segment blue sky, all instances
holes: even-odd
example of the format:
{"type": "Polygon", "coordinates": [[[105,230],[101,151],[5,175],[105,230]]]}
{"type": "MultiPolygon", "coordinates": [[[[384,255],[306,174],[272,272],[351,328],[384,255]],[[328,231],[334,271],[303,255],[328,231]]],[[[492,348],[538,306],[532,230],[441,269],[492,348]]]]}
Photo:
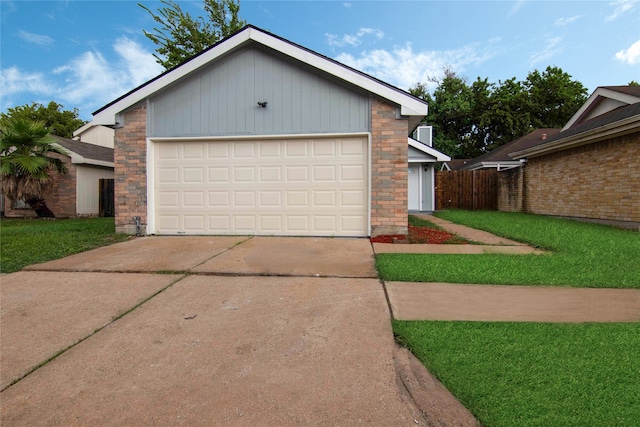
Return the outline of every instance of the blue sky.
{"type": "MultiPolygon", "coordinates": [[[[472,81],[479,77],[495,82],[513,77],[522,80],[534,69],[544,70],[549,65],[558,66],[586,86],[589,92],[602,85],[623,85],[632,80],[640,81],[640,0],[547,1],[543,0],[497,1],[301,1],[241,0],[241,17],[256,26],[363,71],[405,90],[416,83],[439,77],[446,66],[472,81]]],[[[0,91],[0,110],[27,103],[57,101],[67,109],[78,108],[82,119],[89,120],[93,111],[160,73],[162,69],[153,58],[154,45],[141,32],[153,28],[152,18],[135,1],[73,0],[47,1],[1,0],[0,91]]],[[[201,0],[179,1],[183,8],[194,15],[203,14],[201,0]]],[[[153,11],[161,6],[160,2],[139,0],[153,11]]]]}

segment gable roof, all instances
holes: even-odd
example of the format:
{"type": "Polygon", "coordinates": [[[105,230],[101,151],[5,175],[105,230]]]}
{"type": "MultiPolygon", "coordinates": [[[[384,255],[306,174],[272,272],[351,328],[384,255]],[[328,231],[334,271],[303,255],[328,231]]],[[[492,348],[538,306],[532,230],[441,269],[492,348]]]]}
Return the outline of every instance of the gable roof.
{"type": "Polygon", "coordinates": [[[427,115],[428,109],[426,102],[400,89],[313,51],[251,25],[250,24],[232,35],[222,40],[188,60],[136,88],[94,112],[93,125],[115,125],[115,115],[138,103],[180,79],[241,46],[251,43],[256,43],[265,46],[301,62],[323,71],[330,75],[352,84],[400,106],[401,115],[419,117],[418,121],[423,117],[427,115]]]}
{"type": "Polygon", "coordinates": [[[589,98],[568,121],[566,125],[562,128],[563,131],[590,119],[592,114],[597,112],[598,107],[602,107],[606,110],[599,113],[601,114],[621,106],[634,104],[640,102],[640,86],[601,86],[596,89],[589,98]],[[612,106],[604,105],[607,100],[612,106]]]}
{"type": "Polygon", "coordinates": [[[520,138],[507,143],[501,146],[467,162],[461,169],[470,170],[480,169],[490,167],[508,167],[519,166],[520,162],[512,158],[509,154],[516,151],[520,151],[544,143],[549,138],[554,136],[560,132],[560,129],[554,128],[544,128],[535,130],[520,138]]]}
{"type": "Polygon", "coordinates": [[[54,136],[57,144],[65,149],[71,158],[73,164],[85,164],[108,167],[114,167],[114,149],[79,141],[69,139],[57,136],[54,136]]]}
{"type": "Polygon", "coordinates": [[[408,142],[409,146],[414,148],[434,158],[434,161],[439,162],[450,161],[451,159],[449,156],[436,150],[433,148],[421,142],[409,137],[408,142]]]}
{"type": "Polygon", "coordinates": [[[640,102],[620,107],[581,123],[562,131],[553,137],[549,138],[545,143],[526,149],[510,153],[516,159],[528,157],[534,157],[552,152],[575,147],[603,140],[614,136],[618,136],[640,131],[640,102]]]}

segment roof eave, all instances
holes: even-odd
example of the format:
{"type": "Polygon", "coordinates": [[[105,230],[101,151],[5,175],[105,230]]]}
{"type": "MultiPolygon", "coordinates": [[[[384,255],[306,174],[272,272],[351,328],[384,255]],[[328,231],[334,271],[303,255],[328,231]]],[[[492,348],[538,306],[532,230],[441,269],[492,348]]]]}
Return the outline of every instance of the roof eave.
{"type": "Polygon", "coordinates": [[[508,154],[515,159],[519,159],[535,157],[592,143],[607,139],[613,136],[619,136],[638,131],[640,127],[640,115],[636,115],[631,117],[590,130],[586,132],[580,133],[545,144],[508,154]]]}
{"type": "Polygon", "coordinates": [[[439,151],[420,142],[412,138],[408,138],[408,144],[412,147],[418,150],[435,158],[437,162],[451,161],[451,157],[443,153],[439,152],[439,151]]]}
{"type": "Polygon", "coordinates": [[[629,104],[640,102],[640,98],[635,96],[617,91],[604,87],[598,87],[587,100],[569,120],[561,130],[563,131],[569,128],[592,109],[599,98],[608,98],[629,104]]]}

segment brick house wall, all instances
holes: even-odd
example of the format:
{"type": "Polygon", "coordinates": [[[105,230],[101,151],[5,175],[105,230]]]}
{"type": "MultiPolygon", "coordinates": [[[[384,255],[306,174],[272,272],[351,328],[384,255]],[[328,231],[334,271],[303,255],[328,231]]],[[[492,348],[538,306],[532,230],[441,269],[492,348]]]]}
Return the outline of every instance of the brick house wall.
{"type": "Polygon", "coordinates": [[[508,212],[524,212],[523,198],[524,190],[524,173],[525,167],[517,167],[500,171],[499,171],[497,176],[498,196],[498,210],[508,212]]]}
{"type": "MultiPolygon", "coordinates": [[[[47,206],[54,214],[58,218],[67,218],[76,216],[76,188],[77,172],[76,168],[71,162],[71,157],[58,154],[51,154],[51,156],[61,159],[67,167],[67,173],[63,175],[56,173],[53,174],[53,185],[50,191],[46,194],[45,201],[47,206]]],[[[31,208],[21,208],[15,209],[13,201],[7,198],[5,202],[5,216],[11,218],[34,218],[38,215],[31,208]]]]}
{"type": "Polygon", "coordinates": [[[371,157],[371,220],[372,236],[387,234],[406,234],[408,230],[407,216],[408,212],[408,183],[407,179],[408,157],[408,149],[407,136],[409,132],[407,120],[396,118],[396,107],[374,98],[371,101],[372,140],[371,157]]]}
{"type": "Polygon", "coordinates": [[[146,154],[147,150],[146,143],[146,104],[135,106],[123,113],[123,126],[115,129],[114,158],[114,200],[116,233],[136,234],[136,224],[132,218],[139,215],[141,224],[141,234],[146,234],[147,216],[147,201],[146,154]]]}
{"type": "Polygon", "coordinates": [[[508,183],[507,174],[501,181],[499,208],[504,211],[514,206],[517,210],[518,204],[504,199],[504,194],[509,194],[507,186],[516,188],[520,185],[524,193],[520,203],[522,211],[539,214],[611,221],[640,222],[640,131],[603,141],[530,159],[517,179],[524,180],[522,184],[508,183]]]}

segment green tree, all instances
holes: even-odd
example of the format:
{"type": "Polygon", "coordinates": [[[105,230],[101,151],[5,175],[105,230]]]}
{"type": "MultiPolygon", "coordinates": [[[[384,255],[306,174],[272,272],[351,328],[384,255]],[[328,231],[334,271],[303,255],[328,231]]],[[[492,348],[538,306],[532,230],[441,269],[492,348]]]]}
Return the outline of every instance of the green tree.
{"type": "Polygon", "coordinates": [[[52,134],[67,138],[71,138],[74,131],[87,123],[79,118],[79,112],[77,108],[70,110],[64,110],[64,106],[51,100],[47,106],[37,103],[27,104],[20,106],[8,108],[7,112],[0,113],[0,125],[11,119],[21,119],[42,122],[47,130],[52,134]]]}
{"type": "Polygon", "coordinates": [[[53,212],[47,207],[44,197],[53,185],[53,177],[55,173],[62,174],[66,173],[66,168],[61,159],[50,156],[50,154],[67,154],[63,149],[54,144],[55,140],[51,136],[44,123],[21,118],[4,119],[0,127],[0,192],[12,200],[24,200],[36,213],[40,217],[54,217],[53,212]]]}
{"type": "Polygon", "coordinates": [[[203,0],[206,18],[201,17],[193,18],[189,13],[182,10],[179,4],[172,0],[160,0],[164,7],[160,8],[156,14],[147,7],[141,4],[138,5],[147,11],[159,25],[150,32],[143,30],[144,35],[157,45],[155,59],[167,70],[176,66],[213,45],[221,39],[234,33],[246,25],[245,21],[239,18],[240,5],[239,0],[203,0]]]}
{"type": "Polygon", "coordinates": [[[529,73],[523,84],[528,94],[528,107],[530,112],[531,124],[533,128],[561,128],[584,103],[588,95],[587,90],[580,82],[573,80],[571,76],[558,67],[549,67],[542,73],[537,70],[529,73]]]}
{"type": "Polygon", "coordinates": [[[429,113],[426,122],[433,127],[433,144],[434,148],[452,157],[459,157],[461,153],[460,148],[462,143],[470,134],[472,122],[470,116],[472,107],[471,102],[471,91],[464,78],[460,77],[449,68],[445,68],[442,80],[432,79],[430,80],[438,84],[432,95],[428,92],[426,84],[422,83],[417,84],[409,90],[413,95],[426,101],[429,105],[429,113]]]}
{"type": "Polygon", "coordinates": [[[640,86],[640,83],[636,82],[638,81],[633,80],[628,83],[628,86],[640,86]]]}
{"type": "Polygon", "coordinates": [[[429,114],[425,121],[434,127],[434,147],[454,158],[473,158],[518,138],[537,128],[553,127],[557,128],[562,127],[587,99],[587,91],[582,84],[557,67],[548,67],[544,72],[532,71],[524,81],[519,81],[514,77],[494,84],[485,79],[478,78],[469,86],[466,80],[447,68],[442,79],[428,79],[438,84],[431,95],[427,89],[427,84],[419,83],[410,89],[411,94],[429,102],[429,114]]]}

